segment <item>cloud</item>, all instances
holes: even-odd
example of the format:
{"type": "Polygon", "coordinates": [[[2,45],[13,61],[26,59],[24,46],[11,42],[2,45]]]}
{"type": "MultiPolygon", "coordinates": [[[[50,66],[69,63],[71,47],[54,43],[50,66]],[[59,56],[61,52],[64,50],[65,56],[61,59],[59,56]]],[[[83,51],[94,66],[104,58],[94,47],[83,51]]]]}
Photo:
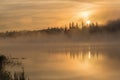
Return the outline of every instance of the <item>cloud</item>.
{"type": "MultiPolygon", "coordinates": [[[[99,1],[99,0],[69,0],[69,1],[77,1],[77,2],[95,2],[95,1],[99,1]]],[[[101,0],[100,1],[101,1],[101,0]]]]}
{"type": "MultiPolygon", "coordinates": [[[[4,29],[8,30],[9,28],[14,30],[15,29],[22,29],[24,28],[29,29],[33,26],[38,26],[41,28],[45,28],[45,26],[48,27],[54,25],[58,22],[58,23],[67,20],[64,23],[68,22],[67,19],[71,20],[70,18],[74,16],[76,16],[76,14],[84,10],[96,10],[100,11],[101,8],[103,12],[104,7],[106,9],[105,11],[111,10],[111,13],[113,15],[112,12],[115,12],[116,10],[116,13],[119,12],[115,15],[119,15],[120,8],[118,8],[119,6],[118,0],[116,0],[115,4],[112,3],[113,0],[108,0],[106,0],[106,2],[105,4],[103,1],[105,0],[0,0],[1,1],[0,4],[1,5],[0,10],[0,27],[3,26],[2,29],[2,30],[4,29]],[[99,4],[97,3],[102,2],[104,3],[102,3],[99,4]],[[91,3],[89,4],[83,4],[85,3],[91,3]],[[94,6],[93,4],[95,1],[95,4],[94,6]],[[27,26],[32,26],[30,27],[25,27],[27,26]],[[96,5],[100,5],[99,7],[97,6],[96,5]],[[107,5],[106,7],[106,3],[108,4],[107,5]],[[101,7],[102,4],[102,9],[101,7]],[[118,4],[116,4],[117,2],[118,4]],[[13,27],[10,27],[11,26],[13,27]]],[[[35,30],[36,27],[34,27],[35,30]]],[[[104,13],[103,16],[104,18],[104,13]]],[[[105,13],[107,13],[106,11],[105,13]]],[[[61,24],[63,25],[65,24],[61,24]]]]}
{"type": "Polygon", "coordinates": [[[103,2],[108,3],[112,3],[110,2],[116,3],[120,2],[119,0],[113,1],[115,0],[67,0],[70,1],[80,2],[91,3],[97,2],[101,2],[105,3],[103,2]]]}

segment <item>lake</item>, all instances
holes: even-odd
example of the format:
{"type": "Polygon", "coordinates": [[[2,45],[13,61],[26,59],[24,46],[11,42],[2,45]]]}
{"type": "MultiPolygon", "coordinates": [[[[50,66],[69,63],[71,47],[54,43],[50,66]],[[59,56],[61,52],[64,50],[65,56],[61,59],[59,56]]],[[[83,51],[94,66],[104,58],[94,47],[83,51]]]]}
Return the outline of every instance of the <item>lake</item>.
{"type": "MultiPolygon", "coordinates": [[[[114,46],[113,44],[107,45],[93,45],[89,44],[83,45],[75,45],[69,46],[71,45],[63,46],[58,46],[49,45],[29,44],[23,44],[25,45],[19,44],[14,44],[10,43],[10,44],[1,45],[0,48],[0,52],[3,54],[14,57],[19,58],[25,58],[22,62],[26,73],[26,77],[29,77],[30,80],[120,80],[120,45],[115,44],[114,46]]],[[[17,68],[11,68],[12,70],[17,71],[17,68]]]]}

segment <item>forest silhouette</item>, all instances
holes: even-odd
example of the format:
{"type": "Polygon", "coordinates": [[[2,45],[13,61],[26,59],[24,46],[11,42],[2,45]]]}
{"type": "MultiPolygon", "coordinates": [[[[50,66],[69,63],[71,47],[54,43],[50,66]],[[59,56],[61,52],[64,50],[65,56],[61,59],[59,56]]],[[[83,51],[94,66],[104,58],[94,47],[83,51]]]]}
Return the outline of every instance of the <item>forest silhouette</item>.
{"type": "Polygon", "coordinates": [[[63,35],[67,37],[72,37],[70,36],[75,37],[75,36],[78,37],[82,36],[86,37],[85,36],[87,37],[93,35],[98,35],[96,34],[100,35],[104,35],[109,34],[111,35],[120,33],[120,19],[116,19],[118,20],[112,20],[107,23],[104,25],[100,25],[97,23],[90,23],[89,25],[84,23],[85,22],[78,23],[70,22],[68,26],[60,27],[50,27],[46,29],[39,30],[27,31],[11,31],[1,32],[0,35],[1,38],[5,38],[9,37],[11,38],[15,37],[14,38],[21,36],[27,36],[32,37],[30,36],[44,35],[42,36],[47,35],[47,36],[52,35],[63,35]]]}

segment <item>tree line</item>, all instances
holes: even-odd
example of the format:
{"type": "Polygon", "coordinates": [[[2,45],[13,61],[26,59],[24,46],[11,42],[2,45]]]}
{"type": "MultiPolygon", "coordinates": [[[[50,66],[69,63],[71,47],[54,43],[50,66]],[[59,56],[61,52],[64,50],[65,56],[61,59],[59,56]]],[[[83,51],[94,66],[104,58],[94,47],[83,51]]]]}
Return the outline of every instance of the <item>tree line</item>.
{"type": "Polygon", "coordinates": [[[26,31],[13,31],[7,32],[9,31],[3,32],[0,33],[0,37],[10,37],[25,36],[29,36],[38,34],[42,34],[55,35],[59,34],[70,35],[75,33],[82,34],[86,33],[93,34],[109,33],[111,34],[120,32],[120,19],[116,19],[118,20],[112,20],[108,22],[108,23],[104,25],[100,25],[97,23],[93,23],[87,24],[87,25],[82,22],[80,23],[82,24],[71,22],[71,24],[70,22],[68,26],[60,27],[52,27],[45,29],[40,30],[26,31]]]}

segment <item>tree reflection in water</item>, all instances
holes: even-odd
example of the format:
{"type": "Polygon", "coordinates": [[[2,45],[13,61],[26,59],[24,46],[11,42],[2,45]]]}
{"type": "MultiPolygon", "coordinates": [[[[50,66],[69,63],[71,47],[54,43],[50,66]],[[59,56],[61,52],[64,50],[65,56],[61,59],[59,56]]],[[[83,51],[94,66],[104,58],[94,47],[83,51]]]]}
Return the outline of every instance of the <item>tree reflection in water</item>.
{"type": "Polygon", "coordinates": [[[87,49],[89,50],[84,50],[80,49],[82,50],[77,50],[73,51],[75,50],[70,50],[69,53],[66,54],[69,55],[71,59],[76,60],[76,59],[80,61],[80,62],[89,61],[93,61],[102,60],[104,58],[103,53],[100,52],[96,50],[87,49]]]}

